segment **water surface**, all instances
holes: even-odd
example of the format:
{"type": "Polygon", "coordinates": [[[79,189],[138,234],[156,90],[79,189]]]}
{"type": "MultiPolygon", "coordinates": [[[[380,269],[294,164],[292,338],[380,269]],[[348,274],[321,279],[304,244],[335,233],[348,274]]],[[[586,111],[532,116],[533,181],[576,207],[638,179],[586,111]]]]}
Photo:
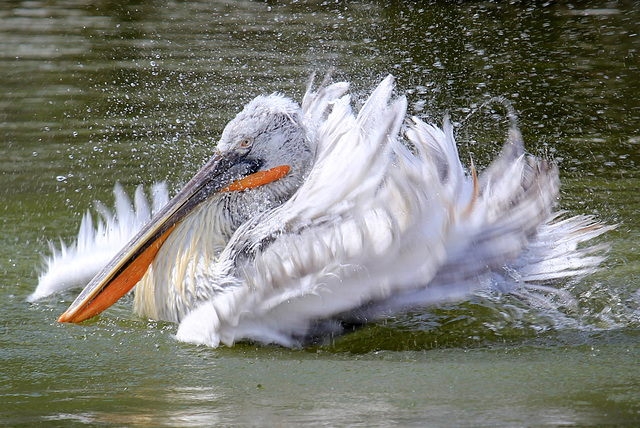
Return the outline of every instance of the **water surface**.
{"type": "Polygon", "coordinates": [[[9,425],[255,425],[473,425],[484,426],[637,424],[640,419],[639,258],[640,68],[639,6],[630,1],[521,4],[424,2],[296,3],[281,5],[275,2],[88,2],[69,0],[0,3],[0,349],[0,422],[9,425]],[[552,309],[533,308],[509,296],[488,295],[387,320],[312,349],[292,350],[243,344],[230,348],[212,349],[175,342],[176,326],[133,317],[127,298],[99,317],[81,325],[60,325],[54,321],[75,297],[74,292],[32,304],[25,299],[35,288],[48,240],[70,242],[84,213],[97,199],[111,204],[113,185],[119,181],[128,190],[165,179],[176,191],[210,156],[224,124],[254,95],[279,91],[299,100],[311,73],[323,74],[333,67],[336,78],[351,80],[355,105],[389,72],[397,76],[398,92],[408,95],[410,113],[438,123],[448,113],[454,121],[463,159],[470,155],[483,168],[496,153],[507,129],[502,105],[487,102],[498,95],[507,98],[519,113],[520,126],[530,152],[551,157],[559,164],[562,176],[561,208],[572,214],[587,213],[620,226],[601,240],[612,244],[602,271],[585,279],[557,284],[575,296],[576,305],[552,309]]]}

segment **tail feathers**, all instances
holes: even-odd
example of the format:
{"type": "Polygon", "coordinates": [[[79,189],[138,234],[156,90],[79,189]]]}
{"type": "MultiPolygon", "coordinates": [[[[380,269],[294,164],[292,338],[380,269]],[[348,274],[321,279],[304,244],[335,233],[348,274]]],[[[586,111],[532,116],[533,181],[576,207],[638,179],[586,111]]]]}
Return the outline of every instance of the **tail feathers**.
{"type": "MultiPolygon", "coordinates": [[[[571,306],[576,302],[571,294],[549,282],[572,278],[577,279],[593,273],[604,260],[608,245],[600,244],[585,246],[580,245],[615,228],[615,226],[601,224],[589,216],[579,216],[558,220],[559,214],[550,218],[546,223],[541,225],[515,258],[506,259],[491,268],[483,265],[476,256],[485,252],[471,246],[455,261],[451,259],[439,269],[434,278],[426,285],[392,295],[385,299],[370,302],[354,311],[348,311],[333,318],[341,323],[358,324],[441,303],[461,300],[469,296],[470,291],[492,290],[513,295],[534,306],[555,310],[558,306],[549,297],[559,298],[560,305],[571,306]]],[[[504,247],[500,240],[493,243],[498,247],[504,247]]]]}
{"type": "Polygon", "coordinates": [[[580,244],[591,240],[615,228],[611,225],[603,225],[590,216],[575,216],[570,218],[548,222],[538,228],[537,234],[533,237],[525,251],[512,263],[508,267],[512,277],[517,282],[542,282],[570,277],[577,277],[592,273],[605,258],[605,254],[609,246],[605,244],[598,244],[579,248],[580,244]]]}
{"type": "Polygon", "coordinates": [[[500,155],[480,177],[477,200],[471,199],[473,205],[471,210],[464,209],[472,181],[464,174],[456,151],[448,145],[455,144],[453,137],[435,127],[414,119],[413,127],[407,132],[408,138],[430,157],[438,168],[443,194],[447,194],[451,217],[455,218],[445,240],[447,252],[446,260],[427,284],[391,296],[338,316],[341,321],[360,322],[390,315],[399,311],[411,310],[441,302],[462,299],[475,290],[489,288],[512,294],[537,304],[548,302],[546,294],[562,295],[565,301],[572,300],[566,292],[543,284],[549,281],[582,276],[593,272],[604,259],[605,245],[593,245],[580,248],[581,244],[599,236],[615,227],[602,225],[589,216],[578,216],[558,220],[562,213],[552,214],[558,191],[558,169],[543,160],[524,154],[520,133],[514,128],[500,155]],[[445,187],[457,184],[458,194],[447,193],[445,187]]]}
{"type": "Polygon", "coordinates": [[[495,288],[509,292],[520,290],[529,284],[591,273],[604,258],[599,255],[603,247],[595,246],[579,249],[578,245],[611,230],[613,226],[604,226],[594,221],[591,217],[579,216],[557,221],[558,215],[552,214],[559,190],[558,168],[544,160],[523,154],[523,144],[519,131],[514,128],[500,155],[479,178],[479,194],[474,206],[465,220],[466,212],[455,223],[450,235],[447,261],[438,271],[430,286],[444,287],[476,280],[479,288],[489,283],[495,288]],[[490,272],[492,280],[487,282],[486,277],[490,272]]]}
{"type": "Polygon", "coordinates": [[[99,201],[94,204],[99,216],[94,228],[93,216],[89,211],[83,216],[76,240],[73,244],[67,246],[62,241],[58,249],[53,243],[49,244],[51,255],[45,258],[43,272],[40,276],[37,288],[28,298],[29,301],[35,301],[71,288],[85,286],[115,255],[170,198],[166,184],[162,183],[153,185],[151,194],[152,204],[150,205],[141,185],[137,188],[134,196],[135,204],[129,198],[119,183],[114,187],[115,205],[115,213],[99,201]]]}
{"type": "Polygon", "coordinates": [[[416,148],[423,164],[432,164],[437,168],[439,181],[431,186],[439,186],[432,193],[442,195],[451,221],[445,235],[447,254],[445,263],[440,267],[430,286],[442,284],[468,283],[475,277],[499,268],[517,257],[528,245],[537,228],[549,218],[558,193],[558,172],[556,167],[532,156],[525,155],[521,136],[517,129],[513,128],[501,153],[476,181],[465,173],[459,158],[450,122],[446,119],[442,130],[413,117],[413,122],[406,135],[416,148]]]}

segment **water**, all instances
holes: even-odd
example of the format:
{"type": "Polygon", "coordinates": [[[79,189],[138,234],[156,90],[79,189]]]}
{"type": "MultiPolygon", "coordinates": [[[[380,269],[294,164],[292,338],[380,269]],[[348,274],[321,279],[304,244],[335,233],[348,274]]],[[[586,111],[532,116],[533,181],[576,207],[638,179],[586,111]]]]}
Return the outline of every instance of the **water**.
{"type": "Polygon", "coordinates": [[[0,423],[11,425],[303,425],[482,425],[486,426],[639,424],[640,416],[640,293],[638,287],[640,120],[640,63],[639,8],[634,2],[572,2],[529,5],[493,3],[319,3],[281,5],[275,2],[85,2],[69,0],[0,3],[0,326],[0,423]],[[24,300],[34,289],[47,241],[73,238],[83,213],[99,199],[110,203],[112,187],[118,180],[128,189],[166,179],[175,191],[206,161],[224,124],[254,95],[278,91],[299,99],[311,72],[322,74],[332,67],[337,77],[352,81],[356,104],[387,72],[397,76],[400,93],[407,93],[411,112],[438,122],[448,113],[456,124],[463,158],[470,153],[482,168],[497,151],[506,129],[503,107],[488,100],[503,95],[516,107],[529,152],[551,156],[560,165],[563,187],[559,207],[572,213],[589,213],[620,226],[602,240],[613,244],[602,270],[587,279],[559,284],[577,298],[575,307],[548,310],[530,307],[511,297],[489,295],[388,320],[312,349],[294,350],[243,344],[230,348],[212,349],[175,342],[176,326],[134,318],[126,299],[98,318],[77,327],[54,322],[74,297],[74,292],[32,305],[24,300]]]}

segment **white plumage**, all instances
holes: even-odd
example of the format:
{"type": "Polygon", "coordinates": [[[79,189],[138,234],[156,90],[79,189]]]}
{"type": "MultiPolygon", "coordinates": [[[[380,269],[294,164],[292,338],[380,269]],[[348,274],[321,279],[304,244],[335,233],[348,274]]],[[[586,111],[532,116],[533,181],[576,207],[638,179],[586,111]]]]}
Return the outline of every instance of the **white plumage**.
{"type": "MultiPolygon", "coordinates": [[[[200,204],[180,222],[166,240],[135,290],[134,310],[141,315],[180,323],[177,336],[179,340],[216,346],[246,339],[294,347],[312,335],[339,330],[339,322],[364,322],[397,312],[464,297],[481,287],[494,286],[505,292],[523,293],[528,289],[548,291],[540,282],[589,272],[602,260],[594,248],[577,249],[577,245],[609,230],[588,217],[580,216],[558,221],[552,210],[559,191],[557,167],[525,154],[520,134],[514,126],[502,152],[477,180],[466,172],[459,159],[451,124],[445,119],[443,130],[414,118],[405,123],[406,102],[403,97],[392,99],[393,79],[390,75],[377,87],[357,114],[353,113],[345,82],[308,90],[300,107],[280,96],[258,97],[226,127],[218,147],[222,153],[235,150],[249,138],[264,170],[286,162],[292,169],[285,177],[252,190],[218,193],[200,204]],[[406,139],[399,135],[404,125],[406,139]]],[[[98,252],[105,242],[123,247],[122,234],[130,238],[151,215],[145,200],[136,194],[136,213],[122,196],[116,197],[117,221],[103,210],[108,226],[90,232],[91,217],[84,217],[76,247],[55,251],[33,297],[38,298],[85,282],[110,260],[118,249],[98,252]],[[80,276],[68,274],[85,253],[94,257],[80,276]]]]}
{"type": "Polygon", "coordinates": [[[50,243],[51,256],[45,258],[45,268],[39,278],[38,286],[28,299],[33,302],[72,288],[84,287],[142,227],[169,201],[169,192],[165,183],[159,183],[152,186],[150,205],[141,185],[136,188],[133,204],[120,184],[116,184],[114,189],[115,203],[115,214],[101,202],[96,202],[96,207],[99,217],[94,229],[93,215],[88,210],[82,218],[76,242],[69,246],[62,242],[59,249],[50,243]]]}

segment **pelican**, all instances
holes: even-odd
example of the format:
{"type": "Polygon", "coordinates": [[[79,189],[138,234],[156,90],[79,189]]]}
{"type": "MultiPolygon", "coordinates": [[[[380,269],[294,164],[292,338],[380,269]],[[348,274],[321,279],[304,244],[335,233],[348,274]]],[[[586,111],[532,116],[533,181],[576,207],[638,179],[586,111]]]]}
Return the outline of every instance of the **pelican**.
{"type": "MultiPolygon", "coordinates": [[[[138,316],[178,323],[177,339],[210,346],[229,345],[241,340],[296,346],[314,335],[339,332],[342,323],[363,323],[400,312],[463,298],[488,286],[513,294],[545,293],[556,289],[543,284],[551,280],[590,273],[602,260],[599,246],[578,246],[610,229],[588,216],[565,218],[554,212],[559,183],[556,165],[525,153],[521,135],[513,123],[501,154],[478,176],[473,165],[466,169],[460,161],[450,121],[446,118],[441,129],[416,117],[406,118],[407,99],[394,96],[394,79],[390,75],[377,86],[357,113],[352,109],[346,82],[309,86],[300,105],[279,94],[256,97],[224,128],[212,158],[167,204],[162,190],[153,217],[144,197],[136,197],[136,211],[111,220],[129,241],[109,260],[83,264],[81,277],[96,274],[58,321],[76,323],[98,315],[135,287],[133,307],[138,316]],[[128,229],[122,223],[136,224],[128,229]]],[[[97,251],[100,234],[109,234],[104,225],[94,231],[83,223],[77,246],[84,251],[63,250],[56,253],[32,298],[36,299],[71,285],[69,267],[79,255],[97,251]]]]}

